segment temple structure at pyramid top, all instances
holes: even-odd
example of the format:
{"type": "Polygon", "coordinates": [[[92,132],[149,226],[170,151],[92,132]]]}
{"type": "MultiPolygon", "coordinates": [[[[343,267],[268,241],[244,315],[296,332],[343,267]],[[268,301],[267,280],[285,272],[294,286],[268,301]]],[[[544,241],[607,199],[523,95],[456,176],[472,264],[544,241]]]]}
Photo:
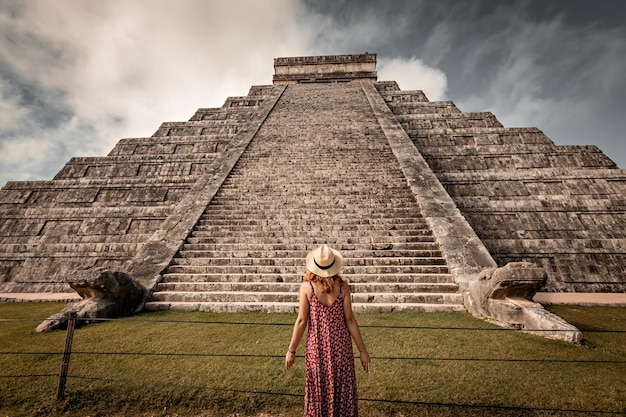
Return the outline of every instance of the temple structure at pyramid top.
{"type": "Polygon", "coordinates": [[[357,81],[361,80],[366,81],[377,81],[376,62],[376,54],[364,53],[366,54],[338,55],[299,57],[274,58],[274,67],[275,73],[273,77],[273,85],[315,82],[334,82],[357,81]]]}
{"type": "Polygon", "coordinates": [[[376,54],[275,58],[273,84],[252,86],[245,97],[229,97],[221,108],[200,108],[188,121],[164,122],[151,137],[122,138],[107,156],[72,158],[51,181],[9,182],[0,191],[0,293],[72,293],[66,281],[82,269],[98,267],[129,273],[149,291],[146,309],[180,308],[219,311],[294,311],[306,253],[324,241],[342,252],[346,260],[344,274],[353,287],[357,311],[433,311],[473,309],[467,294],[477,281],[500,280],[491,295],[502,298],[527,295],[511,277],[526,277],[526,285],[546,292],[626,292],[626,173],[594,146],[557,146],[538,128],[506,128],[490,112],[463,112],[450,101],[430,102],[422,91],[402,91],[394,81],[377,81],[376,54]],[[534,272],[519,272],[530,265],[534,272]]]}

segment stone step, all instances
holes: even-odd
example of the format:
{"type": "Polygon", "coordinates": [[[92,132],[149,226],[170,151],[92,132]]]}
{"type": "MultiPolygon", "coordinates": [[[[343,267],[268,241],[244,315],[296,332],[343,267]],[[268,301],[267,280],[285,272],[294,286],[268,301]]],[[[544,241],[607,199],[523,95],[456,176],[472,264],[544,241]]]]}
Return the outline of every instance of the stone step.
{"type": "MultiPolygon", "coordinates": [[[[276,181],[276,177],[264,175],[264,172],[275,172],[286,171],[293,172],[295,177],[301,178],[308,183],[315,182],[318,178],[323,180],[334,181],[345,178],[351,178],[358,182],[369,176],[376,177],[376,181],[382,181],[388,178],[397,178],[402,176],[402,172],[399,166],[384,165],[389,162],[389,154],[380,149],[361,149],[354,146],[347,146],[340,144],[327,142],[324,146],[334,147],[333,152],[351,155],[339,155],[338,159],[330,155],[316,155],[315,165],[311,165],[311,157],[316,151],[303,141],[299,141],[296,145],[298,149],[286,153],[265,149],[257,149],[258,152],[245,154],[240,160],[240,167],[245,168],[234,172],[231,179],[244,179],[254,177],[270,182],[276,181]],[[261,170],[247,169],[244,164],[262,168],[261,170]]],[[[294,144],[279,143],[274,146],[288,147],[294,144]]],[[[263,145],[260,141],[256,143],[259,148],[263,145]]],[[[290,182],[290,177],[284,179],[290,182]]],[[[386,141],[382,137],[381,142],[386,141]]]]}
{"type": "MultiPolygon", "coordinates": [[[[214,251],[241,257],[251,256],[262,257],[280,256],[278,255],[271,255],[272,252],[282,253],[283,252],[296,252],[297,256],[303,257],[311,250],[316,248],[326,240],[314,240],[310,243],[306,243],[299,242],[290,244],[276,243],[263,244],[246,242],[241,244],[188,243],[183,244],[185,251],[214,251]],[[253,255],[261,250],[265,255],[253,255]]],[[[359,255],[364,251],[369,254],[371,250],[374,256],[388,256],[385,254],[398,254],[396,256],[413,256],[415,251],[430,250],[439,250],[439,246],[434,240],[429,242],[393,243],[383,243],[379,244],[365,243],[356,244],[352,243],[340,242],[333,240],[326,243],[333,243],[333,248],[338,250],[347,257],[353,258],[366,255],[359,255]]]]}
{"type": "Polygon", "coordinates": [[[297,226],[304,228],[314,226],[330,225],[337,226],[368,226],[372,228],[391,227],[395,225],[404,225],[429,226],[428,220],[422,218],[416,207],[406,211],[411,218],[405,215],[398,220],[399,214],[394,211],[383,211],[365,210],[353,213],[345,210],[307,212],[296,209],[270,208],[262,209],[235,207],[230,210],[215,211],[213,206],[209,206],[198,223],[199,227],[206,225],[222,225],[229,226],[244,225],[261,227],[265,225],[283,225],[293,227],[297,226]]]}
{"type": "MultiPolygon", "coordinates": [[[[247,189],[242,189],[237,193],[232,193],[228,195],[220,194],[216,195],[211,203],[214,205],[233,205],[250,204],[273,205],[277,204],[282,205],[294,205],[298,206],[305,202],[309,201],[314,202],[319,197],[315,194],[308,191],[299,193],[293,191],[281,190],[277,192],[246,194],[247,189]],[[275,201],[276,194],[282,195],[280,201],[275,201]]],[[[399,195],[396,191],[389,195],[381,194],[374,194],[363,192],[358,193],[354,192],[349,194],[345,193],[341,194],[337,190],[337,194],[331,198],[338,201],[345,202],[358,203],[362,205],[376,205],[373,203],[382,203],[391,204],[396,207],[411,206],[415,204],[414,198],[409,195],[399,195]],[[364,201],[364,197],[368,198],[364,201]]],[[[253,190],[259,191],[256,186],[253,190]]]]}
{"type": "Polygon", "coordinates": [[[330,221],[337,222],[355,218],[384,219],[390,219],[410,217],[419,218],[421,214],[417,205],[409,208],[404,208],[390,207],[383,210],[378,208],[365,210],[362,208],[358,211],[362,214],[356,217],[353,212],[332,210],[328,208],[322,207],[316,209],[308,207],[292,208],[278,208],[273,211],[269,211],[265,208],[250,206],[243,208],[234,207],[228,208],[209,205],[201,219],[232,220],[243,220],[251,218],[251,214],[259,220],[279,218],[285,221],[291,220],[302,221],[322,220],[327,221],[329,213],[336,214],[330,221]]]}
{"type": "Polygon", "coordinates": [[[224,184],[216,195],[225,198],[233,197],[242,191],[250,189],[258,192],[254,197],[261,198],[277,193],[300,196],[321,195],[325,189],[333,189],[333,197],[346,197],[363,195],[380,196],[388,195],[395,198],[412,198],[411,192],[402,182],[403,178],[400,172],[393,176],[372,172],[372,168],[368,167],[364,172],[354,174],[352,178],[336,175],[328,176],[324,178],[316,173],[316,178],[311,179],[311,173],[299,173],[293,170],[285,170],[284,174],[289,177],[268,178],[262,174],[257,175],[249,174],[235,182],[233,178],[224,184]],[[372,179],[378,182],[378,187],[372,188],[372,179]]]}
{"type": "MultiPolygon", "coordinates": [[[[164,282],[157,285],[157,291],[172,292],[272,292],[298,293],[301,283],[299,282],[183,282],[164,282]]],[[[451,283],[398,283],[394,284],[382,283],[351,283],[350,286],[352,294],[368,293],[457,293],[459,288],[457,284],[451,283]]]]}
{"type": "MultiPolygon", "coordinates": [[[[270,273],[263,274],[255,273],[248,274],[204,273],[176,273],[168,272],[162,276],[162,283],[191,282],[267,282],[274,283],[278,282],[295,283],[299,283],[303,280],[304,270],[294,273],[286,273],[282,274],[270,273]]],[[[362,274],[342,275],[350,284],[355,283],[383,283],[387,284],[404,283],[431,283],[436,284],[451,283],[455,282],[453,276],[448,273],[427,273],[421,274],[399,273],[392,274],[390,273],[383,274],[377,273],[372,274],[362,273],[362,274]]]]}
{"type": "MultiPolygon", "coordinates": [[[[275,258],[271,257],[263,258],[257,258],[247,257],[243,258],[227,257],[184,257],[182,253],[179,256],[173,259],[171,265],[184,266],[204,266],[227,267],[238,266],[277,267],[302,267],[304,264],[304,258],[275,258]]],[[[344,255],[344,268],[369,266],[380,267],[397,266],[395,267],[408,266],[446,265],[446,258],[438,257],[406,258],[401,257],[395,258],[346,258],[344,255]]]]}
{"type": "MultiPolygon", "coordinates": [[[[288,303],[221,302],[174,302],[164,301],[162,302],[149,302],[145,304],[144,310],[149,311],[162,311],[166,310],[183,311],[201,311],[221,313],[280,313],[297,314],[298,304],[294,302],[288,303]]],[[[449,304],[431,304],[417,303],[413,304],[407,303],[400,304],[388,303],[352,303],[353,311],[357,314],[367,314],[401,312],[425,313],[442,312],[465,312],[463,305],[449,304]]]]}
{"type": "Polygon", "coordinates": [[[327,224],[319,225],[314,223],[297,225],[295,224],[286,224],[276,220],[276,224],[271,226],[266,225],[236,226],[229,225],[195,226],[192,232],[192,236],[204,236],[208,235],[217,236],[222,236],[227,234],[236,235],[265,235],[270,234],[291,235],[295,237],[307,237],[312,234],[319,236],[340,232],[349,232],[353,235],[357,235],[366,237],[375,236],[390,236],[394,235],[403,236],[414,236],[418,235],[423,236],[432,235],[431,229],[425,225],[416,225],[412,224],[402,225],[365,225],[327,224]]]}
{"type": "Polygon", "coordinates": [[[343,200],[323,200],[323,207],[316,209],[312,206],[320,203],[319,198],[315,197],[302,202],[286,201],[280,201],[281,197],[276,195],[276,201],[263,203],[256,201],[247,201],[243,200],[229,203],[213,202],[207,208],[206,214],[211,218],[222,219],[230,219],[233,215],[237,219],[243,215],[246,219],[251,213],[255,219],[265,220],[267,214],[275,216],[269,218],[280,218],[286,220],[294,219],[299,220],[320,220],[338,223],[347,219],[357,219],[374,217],[381,218],[410,217],[420,211],[420,207],[415,203],[395,203],[388,200],[379,203],[373,202],[366,202],[360,203],[343,200]]]}
{"type": "MultiPolygon", "coordinates": [[[[256,236],[252,239],[248,236],[195,236],[187,238],[187,242],[193,244],[216,244],[223,245],[227,244],[236,245],[243,245],[248,244],[253,241],[255,244],[272,245],[270,244],[289,245],[296,245],[304,241],[314,241],[319,239],[319,234],[308,236],[307,238],[300,236],[296,237],[290,236],[286,237],[276,236],[256,236]]],[[[371,237],[367,236],[361,236],[362,240],[369,242],[373,245],[400,247],[404,245],[424,243],[433,243],[436,241],[434,236],[375,236],[371,237]]],[[[343,232],[341,238],[336,238],[332,236],[327,236],[319,242],[317,246],[322,243],[326,242],[334,247],[336,243],[343,244],[347,244],[357,240],[350,236],[346,236],[343,232]]]]}
{"type": "Polygon", "coordinates": [[[301,223],[279,221],[265,220],[263,224],[257,223],[245,224],[241,222],[233,224],[219,223],[214,223],[206,220],[196,224],[194,231],[213,232],[219,231],[238,232],[275,231],[286,230],[292,232],[305,232],[314,229],[318,231],[347,230],[354,231],[358,231],[366,233],[372,231],[403,231],[428,230],[428,223],[424,220],[407,223],[391,223],[365,224],[337,222],[331,222],[321,225],[317,225],[313,222],[301,223]]]}
{"type": "MultiPolygon", "coordinates": [[[[420,216],[416,216],[412,218],[390,218],[384,217],[376,219],[370,218],[368,219],[351,217],[342,219],[330,219],[330,224],[337,224],[376,227],[387,227],[391,226],[404,227],[408,227],[413,224],[418,225],[428,225],[427,220],[420,216]]],[[[261,219],[255,218],[235,218],[227,217],[219,218],[211,216],[212,217],[202,217],[196,224],[198,228],[205,226],[229,226],[233,227],[246,226],[258,226],[273,225],[278,223],[283,224],[287,224],[300,223],[287,219],[265,218],[261,219]]],[[[315,223],[313,222],[303,222],[307,225],[315,223]]]]}
{"type": "MultiPolygon", "coordinates": [[[[220,291],[207,292],[157,291],[152,296],[151,301],[188,302],[227,302],[236,303],[240,302],[253,303],[282,303],[286,302],[297,303],[299,295],[297,291],[293,292],[276,292],[278,291],[264,292],[220,291]]],[[[463,304],[463,296],[459,293],[387,293],[352,293],[352,299],[353,303],[392,303],[397,304],[406,303],[417,304],[415,303],[434,304],[463,304]]]]}
{"type": "MultiPolygon", "coordinates": [[[[219,273],[230,274],[291,274],[296,273],[302,270],[302,266],[271,266],[255,265],[229,266],[209,265],[207,266],[194,264],[190,265],[174,265],[169,266],[167,270],[170,273],[203,274],[215,274],[219,273]]],[[[448,265],[437,265],[381,266],[344,266],[342,270],[345,275],[357,274],[442,274],[449,273],[448,265]]]]}
{"type": "MultiPolygon", "coordinates": [[[[240,197],[227,198],[223,196],[216,196],[210,204],[215,207],[229,207],[233,206],[238,207],[250,205],[256,205],[262,207],[271,206],[288,207],[293,209],[306,208],[302,205],[312,205],[319,201],[320,196],[313,194],[308,194],[300,196],[294,196],[290,193],[282,192],[269,197],[239,196],[240,197]],[[278,195],[281,199],[277,199],[278,195]]],[[[358,207],[359,210],[370,207],[381,208],[394,208],[398,209],[415,207],[415,200],[411,198],[398,198],[390,196],[375,196],[363,194],[334,196],[326,196],[330,202],[337,204],[350,204],[358,207]]],[[[239,192],[244,194],[250,190],[242,190],[239,192]]]]}
{"type": "MultiPolygon", "coordinates": [[[[310,154],[303,148],[298,152],[309,155],[309,159],[305,156],[299,156],[292,159],[282,158],[277,156],[273,159],[261,155],[245,156],[241,158],[238,167],[242,167],[243,164],[252,164],[262,169],[233,172],[227,184],[233,184],[233,180],[241,180],[245,182],[251,178],[258,179],[263,182],[276,183],[277,177],[263,175],[268,172],[293,172],[293,177],[284,178],[288,182],[295,178],[302,179],[305,184],[314,183],[318,180],[339,183],[339,179],[348,179],[361,183],[366,177],[374,178],[379,182],[383,182],[388,179],[397,179],[402,178],[402,171],[395,167],[380,167],[390,161],[387,154],[375,157],[353,149],[342,149],[336,148],[337,152],[345,151],[353,153],[352,158],[347,158],[340,161],[329,161],[318,158],[315,167],[306,167],[310,162],[310,154]],[[358,158],[362,161],[353,161],[358,158]]],[[[273,155],[279,155],[273,151],[273,155]]]]}
{"type": "MultiPolygon", "coordinates": [[[[311,179],[309,173],[299,173],[295,171],[289,171],[290,177],[268,178],[262,175],[256,176],[245,175],[238,178],[232,176],[224,182],[217,195],[222,196],[234,195],[249,188],[262,191],[266,194],[274,192],[283,192],[287,191],[303,195],[320,189],[320,178],[311,179]]],[[[377,195],[388,194],[397,194],[397,196],[411,196],[410,190],[401,182],[405,179],[399,171],[396,175],[391,175],[373,172],[372,167],[361,173],[357,173],[350,179],[345,178],[329,177],[322,180],[321,186],[332,187],[337,196],[348,194],[356,194],[360,195],[367,194],[377,195]],[[376,181],[381,185],[377,188],[372,188],[371,177],[376,177],[376,181]]]]}
{"type": "Polygon", "coordinates": [[[312,238],[329,234],[348,232],[353,236],[357,236],[366,238],[387,237],[405,237],[409,238],[420,237],[431,237],[433,233],[431,229],[391,230],[375,230],[369,229],[361,231],[342,226],[335,227],[324,227],[323,230],[293,230],[276,228],[269,230],[255,228],[252,230],[233,230],[218,228],[211,230],[202,229],[192,231],[191,236],[194,238],[208,237],[217,239],[221,237],[234,238],[247,238],[252,239],[268,237],[279,238],[300,238],[300,240],[309,240],[312,238]]]}
{"type": "MultiPolygon", "coordinates": [[[[283,250],[252,248],[239,250],[235,249],[230,250],[213,245],[185,244],[183,250],[179,251],[178,257],[183,258],[262,258],[278,259],[291,258],[299,259],[302,264],[307,253],[307,250],[283,250]]],[[[437,245],[432,243],[427,243],[430,249],[427,248],[414,250],[358,250],[342,251],[345,260],[361,258],[413,258],[436,257],[442,257],[442,254],[437,245]]]]}
{"type": "Polygon", "coordinates": [[[367,224],[356,221],[351,222],[340,219],[330,219],[326,221],[321,219],[309,218],[292,218],[286,219],[279,216],[272,218],[264,218],[248,213],[245,219],[243,215],[239,218],[226,220],[222,217],[217,217],[212,220],[203,219],[201,223],[196,224],[194,230],[199,231],[213,231],[218,230],[235,231],[256,231],[261,230],[265,231],[286,230],[300,232],[306,232],[314,229],[318,231],[331,230],[340,230],[344,229],[366,233],[369,231],[412,230],[426,230],[430,228],[428,222],[423,219],[417,219],[411,222],[397,223],[390,221],[367,224]]]}
{"type": "Polygon", "coordinates": [[[283,173],[290,176],[282,179],[269,180],[263,177],[255,177],[250,175],[236,183],[228,183],[217,192],[216,197],[228,199],[233,198],[243,191],[254,190],[256,194],[242,197],[252,197],[263,199],[276,193],[284,194],[285,196],[306,197],[312,195],[324,195],[324,190],[333,189],[332,197],[341,198],[350,198],[367,195],[373,198],[387,195],[393,198],[402,199],[412,199],[411,190],[402,185],[400,177],[385,177],[367,170],[370,172],[357,173],[354,178],[332,176],[327,178],[318,177],[313,181],[308,178],[310,174],[306,174],[300,179],[297,173],[291,171],[283,173]],[[376,177],[381,184],[377,188],[372,188],[371,177],[376,177]]]}
{"type": "Polygon", "coordinates": [[[406,188],[402,182],[403,178],[401,172],[391,175],[377,172],[370,166],[360,172],[352,171],[352,176],[315,172],[299,172],[295,169],[286,169],[281,173],[290,176],[270,178],[261,174],[248,173],[239,178],[231,177],[220,190],[218,195],[223,196],[234,195],[238,192],[249,188],[264,192],[259,197],[276,192],[283,192],[287,191],[301,195],[318,194],[325,189],[333,189],[333,195],[338,197],[350,195],[382,195],[387,194],[406,197],[411,196],[410,190],[406,188]],[[377,183],[378,187],[372,188],[372,180],[377,183]]]}
{"type": "Polygon", "coordinates": [[[299,173],[293,170],[285,170],[279,174],[279,178],[269,179],[261,174],[257,175],[251,174],[237,178],[231,177],[218,192],[217,196],[224,197],[233,196],[240,192],[248,190],[256,190],[260,192],[259,197],[275,193],[293,193],[302,196],[319,194],[326,189],[333,189],[333,196],[342,197],[353,195],[370,195],[374,196],[388,194],[392,196],[407,198],[411,196],[410,191],[401,183],[404,179],[401,174],[391,176],[375,172],[370,167],[362,172],[353,172],[353,176],[323,175],[315,173],[316,178],[311,180],[312,173],[299,173]],[[378,186],[372,189],[372,180],[376,181],[378,186]]]}

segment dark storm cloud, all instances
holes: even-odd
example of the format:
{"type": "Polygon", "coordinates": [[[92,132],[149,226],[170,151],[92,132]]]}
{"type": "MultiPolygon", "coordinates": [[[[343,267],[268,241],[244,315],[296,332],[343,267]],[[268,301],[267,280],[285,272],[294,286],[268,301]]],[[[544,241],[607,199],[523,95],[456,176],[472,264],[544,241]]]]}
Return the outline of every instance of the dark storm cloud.
{"type": "Polygon", "coordinates": [[[626,167],[626,152],[622,143],[626,122],[622,115],[626,109],[626,17],[626,2],[613,0],[597,2],[569,0],[494,1],[490,0],[459,1],[455,0],[422,1],[408,0],[380,1],[370,0],[304,0],[304,6],[317,20],[325,22],[312,37],[312,42],[322,43],[331,53],[340,53],[353,46],[349,52],[369,50],[378,53],[379,64],[389,59],[419,59],[422,63],[443,73],[447,79],[446,96],[464,111],[491,111],[507,126],[538,126],[558,145],[577,144],[596,144],[622,167],[626,167]],[[347,36],[353,28],[369,24],[370,34],[359,39],[347,36]],[[332,30],[341,30],[342,38],[334,38],[332,30]]]}
{"type": "MultiPolygon", "coordinates": [[[[386,2],[375,0],[345,0],[341,1],[325,0],[305,0],[304,4],[313,12],[331,18],[335,27],[355,27],[375,16],[378,26],[385,28],[386,33],[375,42],[375,52],[383,56],[418,56],[427,64],[437,67],[454,76],[449,78],[449,86],[462,97],[476,90],[476,82],[484,88],[510,57],[511,52],[515,50],[515,44],[521,40],[513,35],[529,27],[538,28],[559,21],[562,29],[559,33],[547,33],[534,44],[536,58],[545,70],[545,77],[550,78],[550,82],[543,82],[545,94],[558,94],[563,84],[568,84],[577,77],[584,78],[585,72],[580,68],[590,62],[598,61],[602,54],[610,52],[606,48],[584,49],[593,34],[599,31],[610,33],[617,27],[614,36],[622,35],[626,16],[626,2],[610,1],[595,3],[587,1],[525,1],[517,2],[440,0],[436,1],[397,0],[386,2]]],[[[584,94],[585,84],[581,84],[580,95],[584,94]]]]}
{"type": "Polygon", "coordinates": [[[626,11],[626,4],[621,0],[603,0],[598,2],[594,2],[586,0],[553,0],[549,1],[533,1],[528,3],[528,10],[531,16],[536,19],[547,18],[553,18],[557,16],[563,16],[567,24],[575,26],[582,25],[586,25],[590,23],[607,28],[616,28],[624,26],[624,19],[626,11]]]}
{"type": "MultiPolygon", "coordinates": [[[[5,86],[1,92],[2,96],[0,99],[13,103],[27,112],[18,124],[22,125],[26,124],[41,129],[56,129],[71,121],[73,112],[65,101],[65,93],[58,89],[47,89],[32,81],[22,79],[14,74],[4,73],[0,68],[0,83],[5,86]]],[[[0,126],[0,130],[10,131],[18,129],[18,126],[8,127],[0,126]]]]}

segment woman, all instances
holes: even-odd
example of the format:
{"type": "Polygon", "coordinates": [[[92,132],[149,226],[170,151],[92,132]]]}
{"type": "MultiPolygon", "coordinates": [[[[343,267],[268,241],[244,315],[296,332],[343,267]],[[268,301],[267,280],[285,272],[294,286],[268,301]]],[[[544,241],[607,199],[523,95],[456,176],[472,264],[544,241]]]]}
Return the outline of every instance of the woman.
{"type": "Polygon", "coordinates": [[[370,373],[371,360],[363,341],[358,324],[352,310],[349,285],[338,276],[344,261],[340,253],[324,244],[307,255],[306,260],[307,271],[299,293],[299,309],[292,336],[285,359],[285,367],[288,371],[295,362],[297,348],[308,325],[306,344],[306,383],[304,407],[304,416],[358,416],[355,368],[351,336],[360,352],[360,360],[365,372],[370,373]]]}

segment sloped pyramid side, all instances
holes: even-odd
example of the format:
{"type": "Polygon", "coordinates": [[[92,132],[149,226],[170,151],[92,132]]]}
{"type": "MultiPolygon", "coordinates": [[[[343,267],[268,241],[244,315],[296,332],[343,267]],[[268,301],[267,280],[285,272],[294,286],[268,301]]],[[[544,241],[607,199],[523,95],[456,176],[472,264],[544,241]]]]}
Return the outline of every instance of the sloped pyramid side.
{"type": "Polygon", "coordinates": [[[547,291],[568,292],[626,292],[626,170],[620,169],[595,146],[557,146],[538,128],[504,128],[492,113],[463,113],[451,102],[428,102],[420,91],[400,91],[395,83],[389,83],[383,96],[413,142],[463,214],[500,266],[517,261],[528,261],[544,267],[548,274],[547,291]]]}
{"type": "Polygon", "coordinates": [[[281,90],[272,86],[251,87],[248,97],[230,97],[221,108],[199,109],[189,122],[164,123],[152,137],[121,139],[107,157],[72,158],[52,181],[9,182],[0,191],[0,292],[63,292],[72,291],[64,281],[77,269],[93,266],[105,266],[114,270],[126,271],[147,243],[157,240],[185,197],[189,197],[201,181],[206,182],[230,167],[225,161],[242,140],[249,139],[269,109],[262,106],[281,90]]]}

